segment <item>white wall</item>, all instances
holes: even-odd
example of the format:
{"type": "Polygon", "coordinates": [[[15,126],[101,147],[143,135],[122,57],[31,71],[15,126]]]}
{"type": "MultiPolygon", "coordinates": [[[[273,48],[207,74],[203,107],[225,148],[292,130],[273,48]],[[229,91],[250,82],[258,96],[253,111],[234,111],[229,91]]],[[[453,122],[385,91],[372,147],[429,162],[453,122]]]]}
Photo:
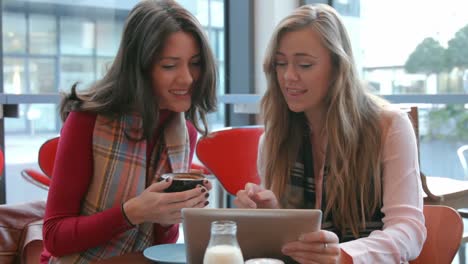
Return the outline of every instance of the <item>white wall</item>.
{"type": "Polygon", "coordinates": [[[299,5],[297,0],[254,0],[254,20],[255,24],[254,33],[254,44],[255,52],[254,50],[255,78],[255,90],[257,94],[262,94],[266,88],[266,81],[264,76],[262,67],[264,56],[268,42],[275,26],[279,23],[280,20],[292,12],[299,5]]]}

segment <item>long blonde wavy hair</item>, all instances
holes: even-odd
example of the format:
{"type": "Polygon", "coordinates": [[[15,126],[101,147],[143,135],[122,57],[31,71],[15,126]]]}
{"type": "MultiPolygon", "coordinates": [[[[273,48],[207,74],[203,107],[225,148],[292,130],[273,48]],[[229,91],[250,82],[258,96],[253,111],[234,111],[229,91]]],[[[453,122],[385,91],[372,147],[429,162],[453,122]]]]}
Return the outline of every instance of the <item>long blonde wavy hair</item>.
{"type": "Polygon", "coordinates": [[[333,70],[332,81],[325,98],[327,107],[324,130],[328,137],[326,159],[329,166],[326,188],[327,197],[325,215],[332,214],[334,224],[343,233],[349,230],[358,238],[360,228],[365,228],[365,223],[381,206],[382,185],[381,176],[381,131],[379,114],[385,101],[370,94],[358,79],[349,38],[343,23],[335,10],[328,5],[318,4],[299,7],[290,15],[282,20],[276,28],[271,38],[263,65],[267,80],[267,89],[262,99],[261,108],[265,124],[265,186],[273,191],[280,200],[289,182],[291,168],[298,157],[298,151],[303,143],[304,127],[306,121],[304,113],[295,113],[289,110],[278,84],[274,61],[279,42],[284,33],[311,27],[321,36],[323,45],[330,51],[333,70]]]}

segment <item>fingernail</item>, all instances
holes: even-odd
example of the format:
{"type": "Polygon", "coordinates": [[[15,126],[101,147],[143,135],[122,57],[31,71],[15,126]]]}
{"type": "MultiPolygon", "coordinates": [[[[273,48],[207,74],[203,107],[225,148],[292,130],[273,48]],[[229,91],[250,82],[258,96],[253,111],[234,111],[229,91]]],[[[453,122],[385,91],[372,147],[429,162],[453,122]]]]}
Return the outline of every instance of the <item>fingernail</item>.
{"type": "Polygon", "coordinates": [[[206,193],[205,196],[205,198],[208,198],[209,197],[209,193],[206,193]]]}
{"type": "Polygon", "coordinates": [[[208,180],[205,179],[203,182],[204,184],[208,184],[208,180]]]}
{"type": "Polygon", "coordinates": [[[304,239],[304,235],[302,235],[304,234],[300,235],[298,239],[299,241],[303,241],[304,239]]]}
{"type": "Polygon", "coordinates": [[[206,192],[206,190],[207,189],[203,188],[201,190],[202,193],[206,192]]]}
{"type": "Polygon", "coordinates": [[[205,206],[209,204],[209,201],[206,201],[204,204],[205,206]]]}

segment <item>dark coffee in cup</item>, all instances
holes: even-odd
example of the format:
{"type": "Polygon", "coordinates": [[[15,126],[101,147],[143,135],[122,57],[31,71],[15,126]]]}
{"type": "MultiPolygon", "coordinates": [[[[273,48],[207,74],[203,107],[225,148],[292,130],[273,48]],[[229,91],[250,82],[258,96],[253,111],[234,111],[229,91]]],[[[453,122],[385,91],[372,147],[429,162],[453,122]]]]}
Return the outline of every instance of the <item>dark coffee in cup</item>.
{"type": "Polygon", "coordinates": [[[169,177],[173,178],[172,179],[172,184],[164,191],[167,192],[179,192],[189,190],[194,188],[198,185],[203,185],[203,180],[204,182],[205,178],[202,174],[196,173],[166,173],[161,176],[162,180],[164,180],[169,177]]]}

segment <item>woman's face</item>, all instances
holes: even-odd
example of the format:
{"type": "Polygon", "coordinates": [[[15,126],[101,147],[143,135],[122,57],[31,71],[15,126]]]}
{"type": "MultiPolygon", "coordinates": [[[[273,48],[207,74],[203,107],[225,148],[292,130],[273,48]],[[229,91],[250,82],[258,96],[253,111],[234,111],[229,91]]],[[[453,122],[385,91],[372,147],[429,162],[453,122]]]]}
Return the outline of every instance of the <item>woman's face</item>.
{"type": "Polygon", "coordinates": [[[311,26],[303,29],[284,33],[279,42],[278,48],[275,57],[275,65],[277,78],[281,91],[290,110],[294,112],[300,112],[311,113],[314,111],[323,111],[325,108],[325,98],[331,81],[332,71],[332,66],[330,53],[328,49],[323,45],[319,35],[311,26]]]}
{"type": "Polygon", "coordinates": [[[201,59],[200,48],[198,43],[192,34],[180,31],[171,34],[167,40],[160,55],[155,62],[151,74],[154,94],[159,102],[160,109],[167,109],[176,112],[185,112],[191,107],[191,98],[195,84],[199,77],[201,65],[201,59]]]}

